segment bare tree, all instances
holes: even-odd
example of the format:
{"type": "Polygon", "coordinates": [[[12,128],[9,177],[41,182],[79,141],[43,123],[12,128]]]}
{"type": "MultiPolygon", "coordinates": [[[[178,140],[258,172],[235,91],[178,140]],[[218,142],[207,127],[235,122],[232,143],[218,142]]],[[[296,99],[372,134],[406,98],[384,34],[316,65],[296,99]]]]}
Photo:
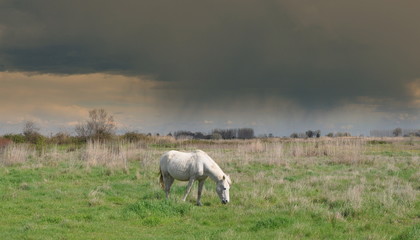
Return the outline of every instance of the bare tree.
{"type": "Polygon", "coordinates": [[[35,144],[39,142],[43,139],[42,135],[39,132],[40,128],[38,127],[34,121],[31,121],[29,120],[24,123],[23,132],[24,137],[27,142],[33,143],[35,144]]]}
{"type": "Polygon", "coordinates": [[[40,129],[35,123],[36,122],[30,121],[26,121],[24,124],[23,130],[23,134],[26,136],[33,135],[33,134],[37,134],[40,129]]]}
{"type": "Polygon", "coordinates": [[[90,139],[94,139],[103,140],[111,138],[114,133],[116,129],[116,124],[112,115],[110,115],[103,109],[94,109],[89,112],[89,119],[84,123],[79,124],[75,127],[75,131],[77,135],[81,138],[85,140],[90,139]]]}

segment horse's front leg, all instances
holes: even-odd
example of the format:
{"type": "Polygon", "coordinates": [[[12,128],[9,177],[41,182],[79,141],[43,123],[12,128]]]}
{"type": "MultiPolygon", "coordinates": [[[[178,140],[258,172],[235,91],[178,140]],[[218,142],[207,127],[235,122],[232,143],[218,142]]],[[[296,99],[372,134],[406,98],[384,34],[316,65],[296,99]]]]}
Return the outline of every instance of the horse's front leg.
{"type": "Polygon", "coordinates": [[[201,200],[202,191],[205,180],[204,178],[204,180],[200,180],[199,183],[198,188],[197,203],[198,206],[202,206],[200,199],[201,200]]]}
{"type": "Polygon", "coordinates": [[[183,198],[183,201],[186,201],[186,199],[191,190],[192,187],[195,180],[196,179],[192,178],[189,180],[189,182],[187,186],[185,194],[183,198]]]}

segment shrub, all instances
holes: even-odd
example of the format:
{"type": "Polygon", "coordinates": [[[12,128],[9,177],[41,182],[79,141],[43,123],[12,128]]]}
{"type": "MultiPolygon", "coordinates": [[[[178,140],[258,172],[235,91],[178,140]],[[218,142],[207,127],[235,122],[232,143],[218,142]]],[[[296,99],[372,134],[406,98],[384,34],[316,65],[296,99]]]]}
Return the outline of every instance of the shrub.
{"type": "Polygon", "coordinates": [[[50,142],[56,144],[61,145],[74,143],[77,140],[69,134],[65,132],[59,132],[50,138],[50,142]]]}
{"type": "Polygon", "coordinates": [[[132,132],[126,132],[122,137],[123,140],[127,142],[137,142],[143,140],[145,140],[149,138],[148,136],[144,134],[131,131],[132,132]]]}
{"type": "Polygon", "coordinates": [[[25,143],[26,140],[24,135],[20,134],[7,134],[3,136],[3,137],[12,141],[15,143],[25,143]]]}
{"type": "Polygon", "coordinates": [[[38,133],[33,133],[33,134],[25,136],[25,139],[27,143],[31,143],[37,145],[45,145],[46,141],[47,143],[47,138],[44,136],[38,133]]]}

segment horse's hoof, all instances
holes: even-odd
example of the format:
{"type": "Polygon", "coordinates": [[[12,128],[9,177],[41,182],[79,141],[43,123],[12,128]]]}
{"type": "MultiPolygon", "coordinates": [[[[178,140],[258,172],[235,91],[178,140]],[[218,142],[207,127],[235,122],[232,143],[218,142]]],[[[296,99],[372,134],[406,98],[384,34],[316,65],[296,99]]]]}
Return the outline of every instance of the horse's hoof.
{"type": "Polygon", "coordinates": [[[198,201],[197,206],[202,206],[201,202],[199,202],[198,201]]]}

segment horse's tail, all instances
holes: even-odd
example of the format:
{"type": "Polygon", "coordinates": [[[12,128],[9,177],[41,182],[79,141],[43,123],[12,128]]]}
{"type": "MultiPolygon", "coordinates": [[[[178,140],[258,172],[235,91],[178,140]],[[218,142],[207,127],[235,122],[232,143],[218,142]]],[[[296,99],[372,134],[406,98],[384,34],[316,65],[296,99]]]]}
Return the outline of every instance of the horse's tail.
{"type": "Polygon", "coordinates": [[[164,187],[164,183],[162,171],[160,168],[160,165],[159,168],[159,173],[158,173],[160,176],[159,181],[162,189],[164,189],[165,185],[164,187]]]}

